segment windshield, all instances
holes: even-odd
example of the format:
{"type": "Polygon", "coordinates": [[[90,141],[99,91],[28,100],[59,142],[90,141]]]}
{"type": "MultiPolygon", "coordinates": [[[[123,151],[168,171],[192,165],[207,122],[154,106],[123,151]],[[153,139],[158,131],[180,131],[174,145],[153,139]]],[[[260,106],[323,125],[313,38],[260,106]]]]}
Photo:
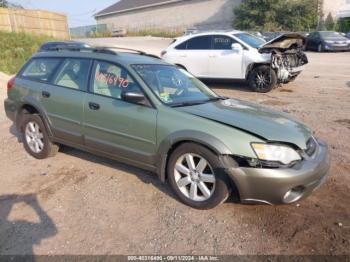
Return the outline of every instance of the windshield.
{"type": "Polygon", "coordinates": [[[186,106],[198,104],[220,99],[214,92],[197,79],[183,69],[178,69],[177,67],[168,65],[133,65],[134,70],[141,76],[144,81],[164,104],[171,106],[186,106]]]}
{"type": "Polygon", "coordinates": [[[262,46],[262,45],[266,43],[266,41],[262,39],[247,33],[237,33],[239,34],[234,34],[235,38],[236,37],[247,44],[254,48],[258,48],[262,46]]]}
{"type": "Polygon", "coordinates": [[[344,36],[337,32],[320,32],[321,37],[327,39],[341,39],[345,38],[344,36]]]}

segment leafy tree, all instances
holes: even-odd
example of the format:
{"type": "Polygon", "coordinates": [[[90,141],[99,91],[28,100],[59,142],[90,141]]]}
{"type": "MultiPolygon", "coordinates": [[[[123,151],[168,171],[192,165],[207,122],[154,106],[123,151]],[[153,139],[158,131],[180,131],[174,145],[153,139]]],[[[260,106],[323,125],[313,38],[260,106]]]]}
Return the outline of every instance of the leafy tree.
{"type": "Polygon", "coordinates": [[[336,31],[343,32],[345,33],[350,32],[350,18],[348,17],[344,18],[341,18],[337,20],[336,27],[336,31]]]}
{"type": "Polygon", "coordinates": [[[278,31],[302,31],[309,30],[316,27],[318,22],[318,16],[319,12],[318,5],[319,4],[318,0],[245,0],[239,6],[234,9],[235,16],[234,25],[235,28],[243,30],[255,30],[278,31]]]}
{"type": "Polygon", "coordinates": [[[8,1],[4,0],[0,0],[0,7],[4,7],[5,8],[9,6],[9,5],[8,1]]]}
{"type": "Polygon", "coordinates": [[[23,8],[22,6],[18,4],[12,3],[6,0],[0,0],[0,7],[7,8],[11,7],[16,8],[23,8]]]}
{"type": "Polygon", "coordinates": [[[325,28],[330,31],[333,30],[334,30],[335,24],[333,17],[331,13],[329,13],[325,21],[325,28]]]}

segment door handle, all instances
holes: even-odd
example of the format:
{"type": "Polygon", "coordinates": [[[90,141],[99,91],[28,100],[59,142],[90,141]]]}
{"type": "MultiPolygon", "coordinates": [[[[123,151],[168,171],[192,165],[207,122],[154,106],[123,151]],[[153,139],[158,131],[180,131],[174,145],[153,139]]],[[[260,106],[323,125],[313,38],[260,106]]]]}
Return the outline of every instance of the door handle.
{"type": "Polygon", "coordinates": [[[214,58],[218,56],[215,55],[209,55],[210,58],[214,58]]]}
{"type": "Polygon", "coordinates": [[[42,95],[44,98],[48,98],[52,95],[50,93],[46,91],[42,91],[42,95]]]}
{"type": "Polygon", "coordinates": [[[185,54],[181,54],[180,57],[187,57],[187,55],[185,54]]]}
{"type": "Polygon", "coordinates": [[[89,108],[92,110],[99,110],[100,109],[100,105],[96,103],[90,102],[89,103],[89,108]]]}

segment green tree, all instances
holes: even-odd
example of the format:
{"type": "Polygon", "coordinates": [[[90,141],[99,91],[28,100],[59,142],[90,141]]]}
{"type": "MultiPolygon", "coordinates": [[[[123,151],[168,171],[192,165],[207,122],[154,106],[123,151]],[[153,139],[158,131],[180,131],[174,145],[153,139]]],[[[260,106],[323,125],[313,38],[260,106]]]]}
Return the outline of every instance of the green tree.
{"type": "Polygon", "coordinates": [[[7,8],[11,7],[16,8],[23,8],[22,6],[18,4],[12,3],[10,1],[4,0],[0,0],[0,7],[7,8]]]}
{"type": "Polygon", "coordinates": [[[336,31],[343,32],[345,33],[350,32],[350,18],[348,17],[346,18],[342,18],[338,19],[335,27],[336,29],[336,31]]]}
{"type": "Polygon", "coordinates": [[[0,0],[0,7],[2,7],[7,8],[9,5],[8,1],[4,0],[0,0]]]}
{"type": "Polygon", "coordinates": [[[334,30],[335,24],[333,17],[331,13],[329,13],[325,21],[325,28],[330,31],[333,30],[334,30]]]}
{"type": "Polygon", "coordinates": [[[318,5],[319,4],[318,0],[245,0],[239,6],[234,9],[235,16],[234,25],[235,28],[243,30],[256,30],[279,31],[307,31],[316,27],[318,22],[318,16],[319,12],[318,5]]]}

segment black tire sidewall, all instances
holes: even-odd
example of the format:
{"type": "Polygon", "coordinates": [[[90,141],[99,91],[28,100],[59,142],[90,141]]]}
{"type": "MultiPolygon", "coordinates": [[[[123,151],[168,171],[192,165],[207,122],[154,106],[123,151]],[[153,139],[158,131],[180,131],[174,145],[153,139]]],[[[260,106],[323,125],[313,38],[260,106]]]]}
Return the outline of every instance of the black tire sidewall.
{"type": "Polygon", "coordinates": [[[320,52],[324,52],[323,44],[321,42],[317,47],[317,51],[320,52]],[[321,47],[321,48],[320,49],[320,47],[321,47]]]}
{"type": "Polygon", "coordinates": [[[32,156],[37,159],[44,159],[50,156],[52,148],[52,144],[47,133],[46,128],[40,116],[39,115],[31,114],[23,114],[22,118],[21,119],[21,130],[22,140],[25,150],[32,156]],[[27,125],[30,122],[34,122],[38,125],[40,129],[43,134],[43,140],[44,146],[43,150],[39,153],[36,153],[31,150],[27,142],[25,135],[25,129],[27,125]]]}
{"type": "Polygon", "coordinates": [[[248,77],[249,86],[252,88],[253,91],[261,93],[265,93],[269,92],[273,89],[274,89],[277,84],[277,76],[275,72],[271,67],[266,65],[256,67],[249,75],[249,79],[248,77]],[[263,89],[258,88],[258,87],[255,80],[256,79],[256,75],[261,71],[266,72],[268,71],[271,75],[271,82],[269,86],[263,89]]]}
{"type": "Polygon", "coordinates": [[[186,143],[179,146],[171,155],[168,162],[167,169],[168,181],[171,187],[176,194],[183,203],[197,209],[202,209],[204,210],[213,208],[222,203],[229,197],[230,193],[229,181],[227,176],[225,173],[220,160],[219,157],[212,152],[208,149],[200,145],[193,143],[186,143]],[[213,194],[209,199],[200,202],[192,200],[188,198],[181,192],[176,183],[174,175],[174,169],[176,162],[178,158],[187,153],[191,153],[196,154],[205,158],[214,170],[213,169],[216,180],[215,189],[213,194]]]}

